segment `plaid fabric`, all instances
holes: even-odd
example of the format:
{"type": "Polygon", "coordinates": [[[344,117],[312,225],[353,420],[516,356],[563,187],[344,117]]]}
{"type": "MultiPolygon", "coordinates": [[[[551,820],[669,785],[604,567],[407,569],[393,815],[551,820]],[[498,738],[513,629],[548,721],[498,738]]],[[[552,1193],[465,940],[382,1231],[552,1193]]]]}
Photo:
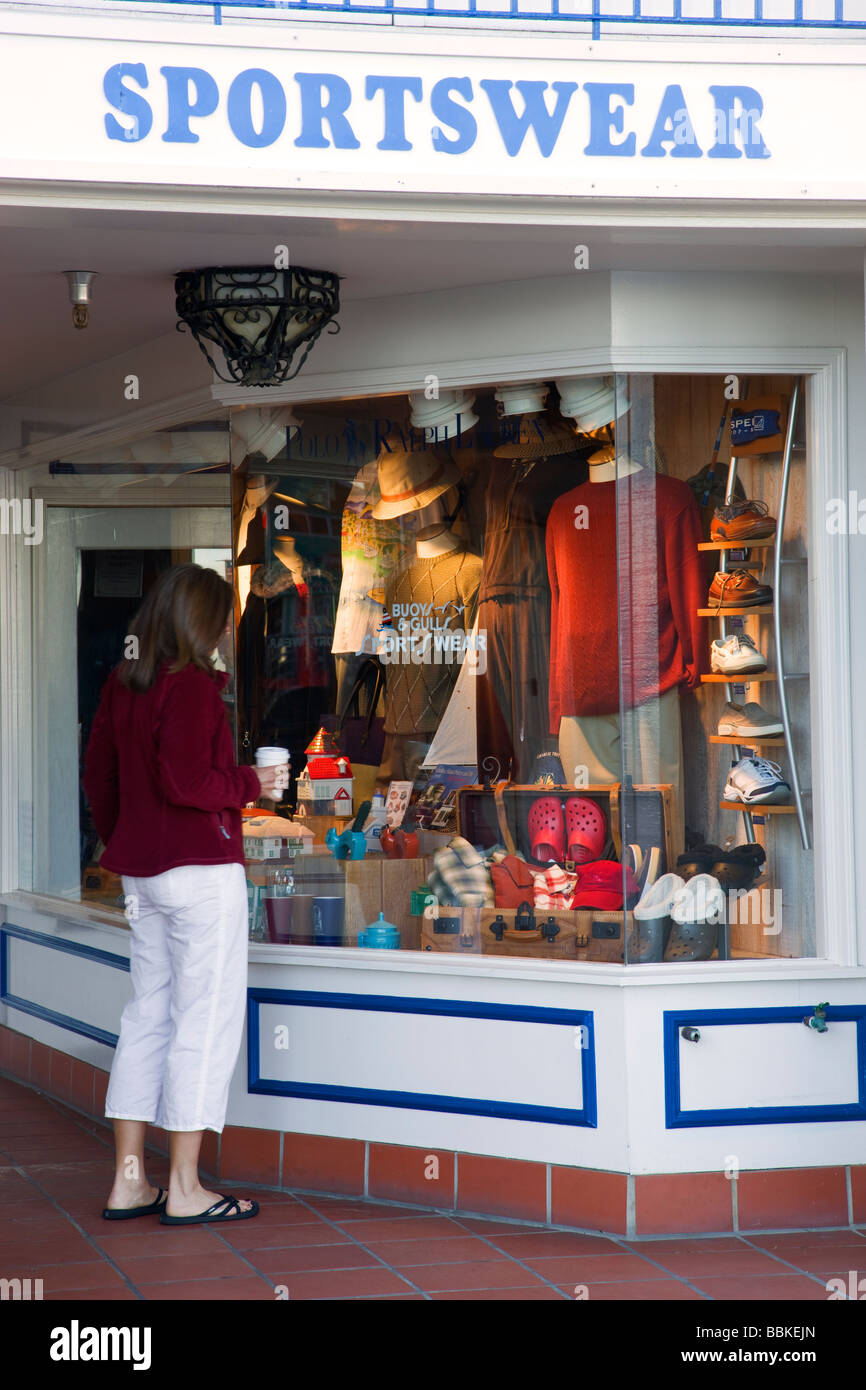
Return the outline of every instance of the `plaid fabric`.
{"type": "Polygon", "coordinates": [[[553,865],[543,872],[534,873],[534,907],[549,910],[566,910],[570,908],[577,882],[577,873],[568,873],[557,865],[553,865]]]}
{"type": "Polygon", "coordinates": [[[454,837],[446,848],[438,851],[433,855],[434,867],[428,877],[429,887],[442,905],[457,906],[494,906],[494,892],[488,868],[484,858],[462,837],[454,837]]]}

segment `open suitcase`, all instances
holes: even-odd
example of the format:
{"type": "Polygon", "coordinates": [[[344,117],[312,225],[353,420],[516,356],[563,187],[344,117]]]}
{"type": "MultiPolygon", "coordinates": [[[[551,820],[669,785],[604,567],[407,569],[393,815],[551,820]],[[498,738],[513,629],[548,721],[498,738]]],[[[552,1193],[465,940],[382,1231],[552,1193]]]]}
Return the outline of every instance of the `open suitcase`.
{"type": "MultiPolygon", "coordinates": [[[[482,850],[501,843],[509,853],[520,853],[532,866],[527,818],[532,803],[541,796],[586,796],[603,810],[608,828],[608,844],[602,857],[622,860],[623,846],[638,844],[645,852],[656,846],[661,850],[660,874],[675,862],[672,839],[673,815],[673,788],[669,785],[614,784],[554,787],[501,783],[493,787],[467,786],[456,792],[458,834],[482,850]]],[[[435,915],[426,914],[421,927],[422,949],[469,953],[489,953],[512,956],[617,962],[624,962],[624,933],[633,930],[633,914],[590,909],[547,911],[526,903],[520,908],[440,907],[435,915]]]]}
{"type": "Polygon", "coordinates": [[[571,796],[584,796],[597,803],[604,813],[609,830],[609,857],[622,860],[623,845],[638,844],[645,850],[655,846],[662,850],[660,874],[668,871],[675,863],[672,840],[673,818],[673,788],[670,784],[640,785],[614,783],[600,785],[551,787],[500,783],[493,787],[468,786],[458,790],[456,800],[458,834],[480,849],[486,849],[498,843],[503,844],[509,853],[521,853],[532,866],[528,828],[529,809],[538,798],[552,795],[564,800],[571,796]]]}

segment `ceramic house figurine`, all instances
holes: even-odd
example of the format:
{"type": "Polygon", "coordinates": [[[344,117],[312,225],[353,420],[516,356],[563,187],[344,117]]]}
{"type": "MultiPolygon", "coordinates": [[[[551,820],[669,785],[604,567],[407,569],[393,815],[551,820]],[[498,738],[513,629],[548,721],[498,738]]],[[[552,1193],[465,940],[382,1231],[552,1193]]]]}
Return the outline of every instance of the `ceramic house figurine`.
{"type": "Polygon", "coordinates": [[[299,804],[303,804],[307,814],[331,815],[341,817],[351,817],[353,805],[353,779],[351,766],[348,759],[340,752],[333,734],[321,728],[306,749],[307,765],[299,777],[297,785],[299,804]]]}

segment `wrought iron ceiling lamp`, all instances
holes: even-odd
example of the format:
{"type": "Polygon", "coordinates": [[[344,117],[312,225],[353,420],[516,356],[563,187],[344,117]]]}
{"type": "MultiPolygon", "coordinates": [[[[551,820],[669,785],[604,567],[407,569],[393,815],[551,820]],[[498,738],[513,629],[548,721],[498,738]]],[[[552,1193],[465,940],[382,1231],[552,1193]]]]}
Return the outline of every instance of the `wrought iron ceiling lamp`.
{"type": "Polygon", "coordinates": [[[210,268],[180,273],[175,279],[176,307],[180,319],[178,331],[188,326],[208,361],[221,380],[247,386],[279,385],[297,375],[324,327],[336,333],[340,326],[332,321],[339,310],[339,277],[333,273],[294,266],[287,268],[210,268]],[[212,343],[222,351],[227,376],[215,363],[207,344],[212,343]]]}

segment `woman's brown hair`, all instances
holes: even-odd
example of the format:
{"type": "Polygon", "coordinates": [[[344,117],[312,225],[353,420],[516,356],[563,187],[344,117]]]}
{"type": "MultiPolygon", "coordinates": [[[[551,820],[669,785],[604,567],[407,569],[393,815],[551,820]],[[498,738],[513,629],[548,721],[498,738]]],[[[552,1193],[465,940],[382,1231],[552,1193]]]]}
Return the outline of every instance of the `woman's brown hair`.
{"type": "Polygon", "coordinates": [[[135,692],[145,692],[151,688],[162,665],[167,663],[172,671],[179,671],[191,663],[213,674],[212,654],[226,625],[233,606],[233,590],[215,571],[190,563],[175,566],[161,573],[147,595],[131,623],[126,641],[128,646],[130,637],[135,639],[133,652],[125,656],[120,665],[118,679],[135,692]]]}

